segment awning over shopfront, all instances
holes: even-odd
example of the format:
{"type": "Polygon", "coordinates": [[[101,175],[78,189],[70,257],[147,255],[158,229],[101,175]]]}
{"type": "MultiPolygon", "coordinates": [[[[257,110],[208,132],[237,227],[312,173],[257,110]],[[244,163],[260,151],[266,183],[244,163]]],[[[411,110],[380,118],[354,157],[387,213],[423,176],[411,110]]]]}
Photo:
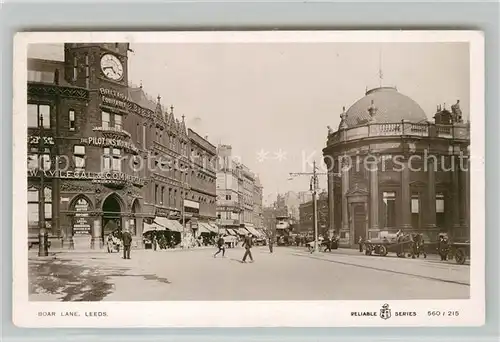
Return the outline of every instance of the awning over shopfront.
{"type": "Polygon", "coordinates": [[[248,226],[246,225],[245,227],[251,234],[256,236],[260,236],[260,233],[252,226],[248,226]]]}
{"type": "Polygon", "coordinates": [[[230,235],[237,235],[234,231],[233,229],[226,229],[226,233],[230,235]]]}
{"type": "Polygon", "coordinates": [[[209,224],[205,222],[202,222],[198,221],[198,233],[210,233],[212,232],[211,228],[209,224]]]}
{"type": "Polygon", "coordinates": [[[223,229],[220,229],[217,225],[216,223],[211,222],[207,223],[209,224],[211,231],[217,234],[220,232],[218,231],[223,232],[223,229]]]}
{"type": "Polygon", "coordinates": [[[234,230],[240,235],[247,235],[248,233],[248,231],[244,228],[238,228],[234,230]]]}
{"type": "Polygon", "coordinates": [[[148,232],[151,231],[163,231],[167,228],[154,223],[152,224],[144,223],[144,225],[143,234],[148,232]]]}
{"type": "Polygon", "coordinates": [[[155,225],[159,228],[161,227],[170,230],[170,231],[181,232],[183,231],[183,227],[178,221],[172,220],[162,217],[156,217],[154,221],[154,225],[155,225]]]}

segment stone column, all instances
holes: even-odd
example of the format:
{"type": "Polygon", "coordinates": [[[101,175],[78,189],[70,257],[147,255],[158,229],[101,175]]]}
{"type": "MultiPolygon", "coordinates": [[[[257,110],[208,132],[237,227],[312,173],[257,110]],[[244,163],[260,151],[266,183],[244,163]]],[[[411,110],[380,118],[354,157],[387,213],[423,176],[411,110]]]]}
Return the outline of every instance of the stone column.
{"type": "Polygon", "coordinates": [[[411,230],[412,226],[411,225],[411,205],[410,182],[410,172],[408,160],[406,160],[403,165],[402,173],[401,178],[401,220],[403,230],[411,230]]]}
{"type": "Polygon", "coordinates": [[[370,172],[370,211],[370,230],[375,232],[379,230],[379,190],[378,167],[378,163],[377,166],[372,165],[370,172]]]}
{"type": "Polygon", "coordinates": [[[435,230],[436,228],[436,192],[435,184],[436,186],[435,175],[435,161],[431,158],[427,160],[427,181],[428,185],[427,190],[427,206],[428,204],[426,219],[426,228],[430,230],[435,230]]]}
{"type": "MultiPolygon", "coordinates": [[[[342,230],[346,232],[350,231],[349,223],[348,206],[347,194],[349,190],[349,166],[346,162],[342,161],[341,169],[342,185],[342,230]]],[[[349,236],[349,241],[351,238],[349,236]]]]}
{"type": "Polygon", "coordinates": [[[464,206],[465,219],[464,221],[465,227],[465,231],[467,239],[470,239],[470,162],[469,158],[467,158],[466,165],[466,170],[464,170],[465,191],[464,206]]]}
{"type": "Polygon", "coordinates": [[[460,172],[459,167],[455,162],[454,169],[451,171],[452,175],[452,196],[451,200],[452,204],[452,230],[451,235],[454,236],[458,233],[459,234],[461,228],[460,219],[460,212],[461,208],[460,201],[460,172]]]}
{"type": "Polygon", "coordinates": [[[63,222],[65,234],[65,237],[64,246],[67,246],[69,250],[74,250],[75,245],[74,247],[73,230],[73,216],[67,214],[63,222]]]}
{"type": "Polygon", "coordinates": [[[333,230],[336,231],[335,223],[335,204],[334,197],[335,199],[334,184],[334,171],[329,169],[328,174],[328,214],[329,230],[333,230]]]}
{"type": "Polygon", "coordinates": [[[101,219],[99,218],[94,218],[93,225],[93,232],[91,240],[91,248],[94,249],[102,249],[103,247],[102,231],[101,226],[101,219]]]}

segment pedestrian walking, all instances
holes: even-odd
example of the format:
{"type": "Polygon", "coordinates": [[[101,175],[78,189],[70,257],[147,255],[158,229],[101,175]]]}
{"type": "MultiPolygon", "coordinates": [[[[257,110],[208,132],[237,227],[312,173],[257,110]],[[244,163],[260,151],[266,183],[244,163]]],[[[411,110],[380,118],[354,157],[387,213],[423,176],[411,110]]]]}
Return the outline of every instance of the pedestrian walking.
{"type": "Polygon", "coordinates": [[[155,234],[153,234],[152,240],[153,250],[156,251],[158,246],[158,242],[157,238],[155,234]]]}
{"type": "Polygon", "coordinates": [[[324,252],[328,252],[327,251],[331,252],[332,250],[332,239],[329,237],[327,237],[325,241],[326,246],[324,252]]]}
{"type": "Polygon", "coordinates": [[[269,247],[270,253],[273,253],[273,246],[274,242],[272,237],[269,237],[269,247]]]}
{"type": "Polygon", "coordinates": [[[124,259],[130,259],[130,254],[132,239],[132,237],[129,231],[127,230],[125,230],[122,234],[122,239],[124,248],[123,253],[124,253],[123,256],[124,259]]]}
{"type": "Polygon", "coordinates": [[[245,238],[243,242],[243,247],[245,248],[245,252],[242,261],[244,263],[246,262],[246,258],[249,257],[251,261],[252,262],[253,262],[253,258],[251,253],[252,243],[252,234],[248,234],[245,238]]]}
{"type": "Polygon", "coordinates": [[[217,241],[217,244],[218,250],[214,255],[214,259],[221,251],[222,253],[222,257],[225,257],[225,240],[223,235],[221,235],[217,241]]]}
{"type": "Polygon", "coordinates": [[[358,240],[359,248],[359,252],[363,252],[363,238],[360,236],[358,240]]]}

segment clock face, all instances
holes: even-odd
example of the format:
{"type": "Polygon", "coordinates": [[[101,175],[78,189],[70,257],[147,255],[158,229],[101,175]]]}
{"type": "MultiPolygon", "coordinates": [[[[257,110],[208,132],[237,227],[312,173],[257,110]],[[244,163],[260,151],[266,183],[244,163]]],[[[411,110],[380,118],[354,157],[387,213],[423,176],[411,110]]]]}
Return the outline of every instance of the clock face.
{"type": "Polygon", "coordinates": [[[104,54],[101,59],[101,69],[104,75],[110,79],[117,81],[122,79],[123,75],[123,68],[122,64],[119,59],[115,56],[111,54],[104,54]]]}

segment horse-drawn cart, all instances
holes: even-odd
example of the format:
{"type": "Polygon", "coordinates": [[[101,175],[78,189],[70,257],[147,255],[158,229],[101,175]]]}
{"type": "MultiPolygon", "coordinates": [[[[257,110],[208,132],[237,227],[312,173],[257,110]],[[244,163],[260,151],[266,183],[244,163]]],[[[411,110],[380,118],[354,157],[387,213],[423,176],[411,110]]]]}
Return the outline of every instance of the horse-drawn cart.
{"type": "Polygon", "coordinates": [[[390,252],[394,252],[399,257],[411,256],[412,258],[419,257],[420,253],[423,253],[424,257],[427,257],[422,247],[423,243],[423,237],[419,234],[404,234],[400,233],[396,234],[382,234],[385,232],[381,232],[381,238],[368,240],[364,242],[365,254],[370,255],[374,254],[382,256],[386,256],[390,252]]]}
{"type": "Polygon", "coordinates": [[[468,259],[470,259],[470,242],[454,242],[449,245],[448,254],[448,259],[450,260],[454,258],[457,264],[463,265],[466,261],[468,259]]]}

